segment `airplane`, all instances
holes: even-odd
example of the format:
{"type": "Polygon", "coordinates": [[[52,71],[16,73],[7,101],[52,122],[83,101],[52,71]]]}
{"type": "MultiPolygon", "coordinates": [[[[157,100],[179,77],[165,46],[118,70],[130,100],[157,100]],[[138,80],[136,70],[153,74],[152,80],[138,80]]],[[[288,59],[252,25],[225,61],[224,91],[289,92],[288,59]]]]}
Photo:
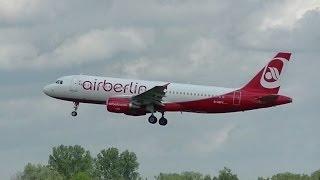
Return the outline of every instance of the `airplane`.
{"type": "Polygon", "coordinates": [[[280,77],[291,56],[291,53],[285,52],[279,52],[254,78],[241,88],[228,88],[175,83],[167,82],[138,80],[103,77],[83,75],[77,75],[65,76],[57,79],[55,83],[50,84],[44,87],[43,92],[49,96],[57,99],[74,102],[72,116],[77,116],[77,111],[80,103],[88,103],[105,105],[108,112],[119,113],[132,116],[142,116],[147,114],[151,114],[148,119],[149,123],[154,124],[158,122],[162,126],[167,125],[168,121],[164,116],[165,112],[217,113],[226,113],[244,111],[271,107],[291,103],[293,98],[278,94],[280,87],[280,77]],[[155,115],[156,111],[162,113],[159,122],[155,115]]]}

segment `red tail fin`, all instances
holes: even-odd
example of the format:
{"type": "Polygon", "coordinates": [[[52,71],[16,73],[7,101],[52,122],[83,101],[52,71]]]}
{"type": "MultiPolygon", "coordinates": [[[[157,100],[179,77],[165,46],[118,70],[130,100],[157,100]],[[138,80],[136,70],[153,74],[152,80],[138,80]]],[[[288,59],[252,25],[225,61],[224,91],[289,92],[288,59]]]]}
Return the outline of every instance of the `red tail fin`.
{"type": "Polygon", "coordinates": [[[287,63],[290,59],[291,55],[291,53],[280,52],[252,79],[249,83],[242,88],[242,90],[248,91],[252,91],[267,94],[277,94],[280,88],[280,77],[287,63]]]}

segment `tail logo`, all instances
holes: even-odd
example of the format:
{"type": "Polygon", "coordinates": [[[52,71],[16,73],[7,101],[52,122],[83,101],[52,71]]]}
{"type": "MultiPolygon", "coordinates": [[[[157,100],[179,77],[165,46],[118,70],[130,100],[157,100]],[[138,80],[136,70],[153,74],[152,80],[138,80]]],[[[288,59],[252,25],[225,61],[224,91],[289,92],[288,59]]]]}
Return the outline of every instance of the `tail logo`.
{"type": "Polygon", "coordinates": [[[273,67],[268,67],[268,69],[266,73],[265,74],[265,80],[267,81],[274,82],[278,80],[280,75],[279,70],[277,68],[273,67]]]}
{"type": "Polygon", "coordinates": [[[269,64],[265,67],[263,73],[261,77],[260,83],[263,87],[268,89],[272,89],[280,87],[280,76],[285,63],[287,63],[287,60],[283,58],[276,58],[272,60],[271,60],[269,64]]]}

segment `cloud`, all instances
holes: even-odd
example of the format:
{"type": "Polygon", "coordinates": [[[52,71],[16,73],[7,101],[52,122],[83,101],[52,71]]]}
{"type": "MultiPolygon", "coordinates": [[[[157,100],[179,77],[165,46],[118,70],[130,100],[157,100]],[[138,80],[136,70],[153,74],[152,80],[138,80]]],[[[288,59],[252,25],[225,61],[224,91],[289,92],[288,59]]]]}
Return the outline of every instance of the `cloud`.
{"type": "Polygon", "coordinates": [[[1,68],[4,69],[18,67],[25,67],[29,66],[33,64],[33,58],[35,58],[38,54],[38,50],[31,44],[4,44],[0,45],[0,53],[1,61],[0,59],[1,68]]]}
{"type": "Polygon", "coordinates": [[[236,126],[233,124],[229,125],[227,125],[216,132],[215,131],[203,133],[203,136],[192,139],[190,143],[187,148],[189,151],[193,151],[197,153],[214,153],[214,151],[221,147],[229,139],[232,132],[235,128],[236,126]]]}
{"type": "Polygon", "coordinates": [[[320,8],[320,2],[316,0],[305,1],[295,0],[291,0],[289,1],[285,1],[286,5],[282,6],[278,6],[278,5],[270,9],[270,13],[266,14],[262,23],[261,26],[262,29],[266,30],[274,28],[287,28],[291,29],[294,28],[294,24],[298,21],[309,11],[316,10],[314,9],[320,8]]]}
{"type": "MultiPolygon", "coordinates": [[[[216,39],[212,38],[204,37],[200,36],[193,41],[188,44],[180,44],[175,48],[175,52],[168,54],[164,54],[159,57],[152,54],[151,55],[147,53],[143,56],[136,59],[126,59],[122,61],[115,62],[112,68],[115,68],[121,74],[127,77],[143,78],[147,73],[149,79],[159,79],[168,80],[172,77],[176,77],[180,80],[186,79],[185,77],[197,75],[196,73],[199,73],[198,69],[202,69],[205,71],[210,71],[214,70],[219,71],[218,67],[221,62],[218,61],[224,56],[229,56],[228,52],[225,52],[223,45],[218,43],[216,39]],[[177,69],[177,67],[183,67],[183,72],[182,69],[177,69]]],[[[227,61],[232,61],[232,59],[227,59],[224,63],[227,61]]],[[[107,68],[110,69],[109,65],[107,68]]]]}
{"type": "Polygon", "coordinates": [[[10,25],[24,24],[37,23],[41,22],[44,20],[54,16],[52,9],[47,1],[37,0],[4,0],[0,2],[0,27],[2,25],[1,24],[10,25]]]}
{"type": "Polygon", "coordinates": [[[59,66],[76,64],[80,64],[96,60],[100,60],[107,59],[117,54],[122,53],[133,53],[138,52],[145,49],[152,40],[150,35],[147,31],[131,29],[106,29],[104,30],[93,30],[85,34],[75,37],[68,39],[64,42],[50,54],[39,57],[39,59],[53,65],[59,66]]]}
{"type": "Polygon", "coordinates": [[[141,30],[126,28],[128,29],[104,29],[92,30],[84,34],[69,38],[64,41],[56,48],[52,51],[48,53],[39,54],[39,50],[35,47],[29,44],[5,44],[1,46],[0,55],[1,59],[0,63],[2,69],[36,68],[45,68],[68,67],[75,65],[83,64],[95,61],[107,60],[116,55],[122,53],[136,53],[145,49],[152,41],[152,32],[145,30],[141,30]]]}

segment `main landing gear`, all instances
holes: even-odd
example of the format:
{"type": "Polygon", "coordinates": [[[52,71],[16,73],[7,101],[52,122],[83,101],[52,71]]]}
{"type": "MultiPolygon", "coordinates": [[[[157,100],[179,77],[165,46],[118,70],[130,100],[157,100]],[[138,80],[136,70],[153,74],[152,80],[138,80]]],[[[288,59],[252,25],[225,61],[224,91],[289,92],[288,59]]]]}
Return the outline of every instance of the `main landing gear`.
{"type": "Polygon", "coordinates": [[[79,102],[74,102],[74,107],[73,105],[74,111],[71,112],[71,114],[73,117],[77,116],[77,110],[79,106],[79,102]]]}
{"type": "Polygon", "coordinates": [[[149,123],[153,124],[157,123],[157,117],[155,117],[153,113],[152,114],[148,119],[149,123]]]}
{"type": "MultiPolygon", "coordinates": [[[[162,116],[159,120],[159,124],[162,126],[163,126],[167,125],[168,121],[167,120],[164,116],[164,112],[162,112],[162,116]]],[[[157,117],[155,117],[153,113],[152,113],[150,117],[148,119],[149,123],[153,124],[157,123],[158,119],[157,121],[157,117]]]]}

